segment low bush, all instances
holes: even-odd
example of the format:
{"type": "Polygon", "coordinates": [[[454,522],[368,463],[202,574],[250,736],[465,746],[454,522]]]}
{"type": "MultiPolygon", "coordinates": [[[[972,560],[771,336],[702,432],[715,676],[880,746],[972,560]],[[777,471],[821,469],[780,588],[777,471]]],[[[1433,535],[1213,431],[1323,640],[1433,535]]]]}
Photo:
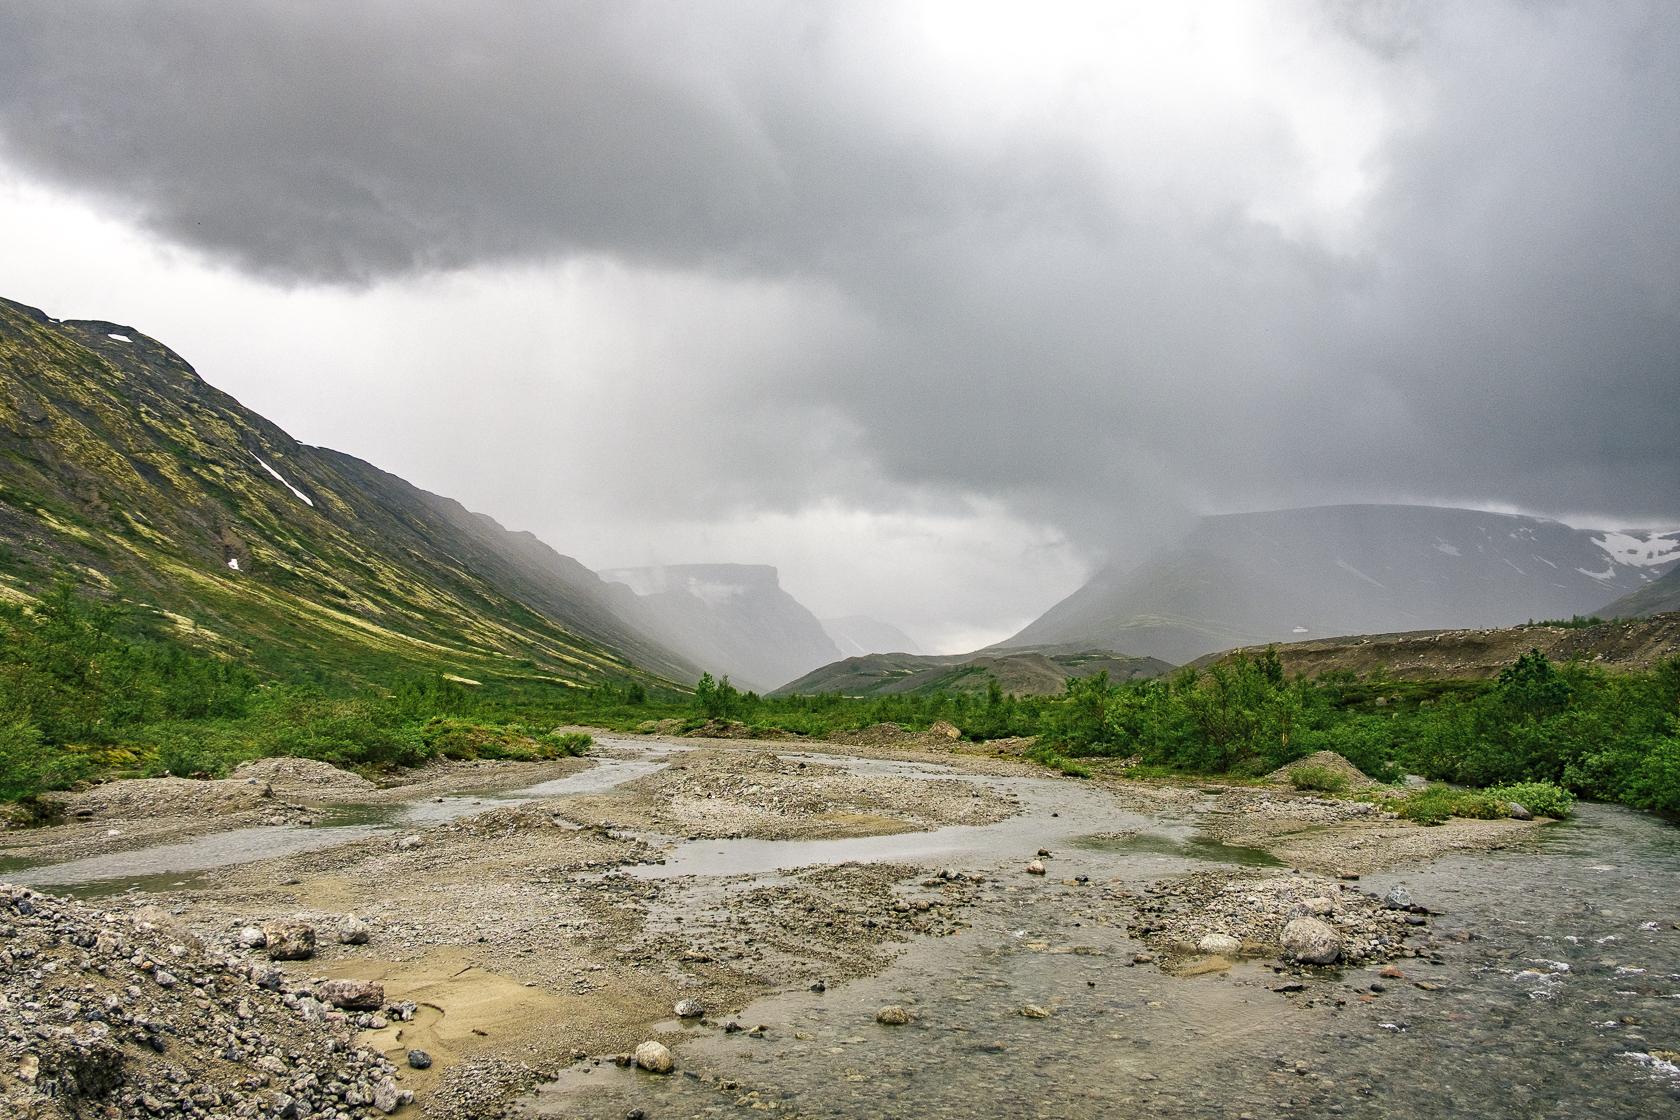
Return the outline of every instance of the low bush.
{"type": "Polygon", "coordinates": [[[1525,782],[1498,786],[1486,790],[1487,795],[1503,802],[1515,802],[1534,815],[1558,819],[1568,817],[1575,799],[1574,795],[1552,782],[1525,782]]]}
{"type": "Polygon", "coordinates": [[[1319,766],[1304,766],[1292,768],[1288,772],[1289,780],[1297,790],[1307,790],[1336,793],[1343,792],[1348,788],[1348,780],[1346,776],[1327,767],[1319,766]]]}
{"type": "Polygon", "coordinates": [[[1498,819],[1509,815],[1502,801],[1490,795],[1487,791],[1459,790],[1443,785],[1434,785],[1394,804],[1393,808],[1400,817],[1424,825],[1440,825],[1453,816],[1475,819],[1498,819]]]}

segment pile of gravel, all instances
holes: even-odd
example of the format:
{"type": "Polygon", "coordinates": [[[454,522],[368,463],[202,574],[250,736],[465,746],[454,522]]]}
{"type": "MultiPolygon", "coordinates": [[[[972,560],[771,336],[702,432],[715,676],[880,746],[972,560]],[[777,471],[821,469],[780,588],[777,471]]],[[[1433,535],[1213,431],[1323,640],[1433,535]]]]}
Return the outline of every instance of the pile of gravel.
{"type": "Polygon", "coordinates": [[[1311,917],[1326,924],[1339,941],[1338,960],[1352,964],[1378,962],[1428,953],[1404,944],[1408,938],[1429,938],[1428,910],[1420,906],[1372,897],[1346,882],[1315,876],[1278,872],[1207,871],[1158,882],[1134,899],[1137,915],[1127,931],[1170,959],[1212,953],[1260,957],[1283,956],[1283,931],[1295,917],[1311,917]]]}
{"type": "Polygon", "coordinates": [[[0,1114],[48,1118],[97,1115],[113,1120],[163,1117],[371,1120],[413,1099],[397,1086],[400,1071],[380,1054],[352,1046],[353,1030],[369,1017],[339,1011],[315,998],[316,990],[291,980],[262,953],[206,947],[171,914],[156,906],[100,908],[0,883],[0,1029],[6,1034],[0,1068],[0,1114]]]}
{"type": "Polygon", "coordinates": [[[1333,751],[1321,751],[1291,763],[1267,775],[1267,781],[1283,784],[1291,784],[1290,772],[1302,768],[1317,768],[1329,770],[1347,779],[1349,788],[1363,788],[1379,784],[1368,777],[1344,757],[1333,751]]]}

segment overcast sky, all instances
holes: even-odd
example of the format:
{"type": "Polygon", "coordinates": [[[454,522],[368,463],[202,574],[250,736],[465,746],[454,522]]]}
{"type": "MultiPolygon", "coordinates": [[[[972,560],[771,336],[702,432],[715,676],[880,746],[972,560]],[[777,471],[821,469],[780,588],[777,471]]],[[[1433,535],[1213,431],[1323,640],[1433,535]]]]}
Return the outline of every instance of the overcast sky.
{"type": "Polygon", "coordinates": [[[305,441],[343,449],[539,536],[592,567],[719,561],[775,563],[789,590],[822,616],[869,614],[903,627],[927,649],[963,650],[1006,636],[1079,585],[1097,563],[1136,560],[1206,513],[1349,501],[1411,501],[1535,512],[1595,526],[1680,522],[1680,10],[1671,3],[1574,2],[836,3],[298,3],[11,3],[0,9],[0,293],[58,316],[123,321],[173,346],[207,378],[305,441]]]}

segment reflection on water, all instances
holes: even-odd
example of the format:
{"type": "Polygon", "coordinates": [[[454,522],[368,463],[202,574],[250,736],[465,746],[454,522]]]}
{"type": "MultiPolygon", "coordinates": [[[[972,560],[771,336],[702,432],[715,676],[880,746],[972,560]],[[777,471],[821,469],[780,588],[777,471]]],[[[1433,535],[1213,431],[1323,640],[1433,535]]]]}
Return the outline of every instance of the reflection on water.
{"type": "MultiPolygon", "coordinates": [[[[880,976],[815,994],[799,990],[760,1000],[734,1017],[771,1027],[762,1040],[697,1027],[677,1050],[679,1066],[704,1078],[663,1078],[581,1063],[523,1105],[536,1113],[605,1119],[640,1106],[649,1117],[702,1117],[751,1107],[811,1118],[938,1116],[1101,1118],[1156,1114],[1193,1117],[1646,1117],[1680,1115],[1680,1073],[1660,1056],[1680,1049],[1680,831],[1655,818],[1608,806],[1583,805],[1577,818],[1517,850],[1446,857],[1418,869],[1369,877],[1360,885],[1382,892],[1403,882],[1415,898],[1449,914],[1434,920],[1437,965],[1422,958],[1400,961],[1405,977],[1379,982],[1375,970],[1311,970],[1303,993],[1280,994],[1280,979],[1264,961],[1182,981],[1125,961],[1138,949],[1119,927],[1091,928],[1089,894],[1053,883],[975,907],[968,936],[922,940],[880,976]],[[903,1004],[917,1016],[908,1028],[875,1024],[876,1007],[903,1004]],[[1051,1011],[1045,1020],[1020,1015],[1027,1004],[1051,1011]],[[1096,953],[1056,952],[1057,942],[1096,953]]],[[[1178,845],[1068,844],[1057,865],[1134,886],[1156,866],[1152,847],[1187,854],[1178,845]]]]}
{"type": "Polygon", "coordinates": [[[1129,853],[1151,853],[1168,856],[1175,856],[1205,862],[1215,862],[1258,867],[1281,867],[1286,865],[1264,849],[1228,845],[1207,837],[1195,836],[1179,839],[1153,833],[1142,833],[1127,837],[1084,836],[1072,838],[1070,846],[1084,850],[1129,853]]]}

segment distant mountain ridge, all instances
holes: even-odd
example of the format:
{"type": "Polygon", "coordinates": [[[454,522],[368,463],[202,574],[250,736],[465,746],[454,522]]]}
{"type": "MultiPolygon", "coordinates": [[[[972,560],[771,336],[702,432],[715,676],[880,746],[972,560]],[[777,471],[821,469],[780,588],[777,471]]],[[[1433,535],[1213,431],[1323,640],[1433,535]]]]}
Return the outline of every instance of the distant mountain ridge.
{"type": "Polygon", "coordinates": [[[1579,530],[1552,520],[1470,510],[1394,505],[1349,505],[1208,517],[1184,540],[1133,569],[1107,568],[1027,627],[987,651],[1001,653],[1049,645],[1087,645],[1151,655],[1177,663],[1229,648],[1337,635],[1452,628],[1509,626],[1526,621],[1602,613],[1607,602],[1656,580],[1680,562],[1680,533],[1579,530]]]}
{"type": "Polygon", "coordinates": [[[947,655],[874,654],[849,658],[822,667],[776,690],[778,695],[834,693],[850,696],[902,694],[931,695],[938,692],[984,694],[994,678],[1003,692],[1018,695],[1055,696],[1065,691],[1067,680],[1108,672],[1110,680],[1117,683],[1139,677],[1154,677],[1170,671],[1174,666],[1153,658],[1128,656],[1105,650],[1032,652],[993,656],[971,654],[947,655]]]}
{"type": "Polygon", "coordinates": [[[838,658],[841,653],[816,616],[780,587],[776,568],[766,565],[728,564],[691,564],[602,570],[600,577],[615,586],[617,608],[664,644],[718,677],[728,675],[736,688],[764,692],[838,658]]]}
{"type": "Polygon", "coordinates": [[[527,533],[518,533],[349,455],[305,445],[204,381],[172,350],[130,327],[102,321],[57,321],[25,305],[0,300],[0,592],[13,598],[37,593],[63,573],[173,614],[184,634],[216,633],[274,665],[326,665],[373,677],[413,668],[445,668],[471,679],[486,673],[583,685],[630,679],[692,683],[699,670],[615,612],[613,590],[586,568],[527,533]]]}
{"type": "Polygon", "coordinates": [[[897,628],[874,618],[860,615],[843,618],[821,620],[821,625],[844,657],[863,656],[873,653],[895,652],[917,654],[921,652],[914,640],[897,628]]]}

